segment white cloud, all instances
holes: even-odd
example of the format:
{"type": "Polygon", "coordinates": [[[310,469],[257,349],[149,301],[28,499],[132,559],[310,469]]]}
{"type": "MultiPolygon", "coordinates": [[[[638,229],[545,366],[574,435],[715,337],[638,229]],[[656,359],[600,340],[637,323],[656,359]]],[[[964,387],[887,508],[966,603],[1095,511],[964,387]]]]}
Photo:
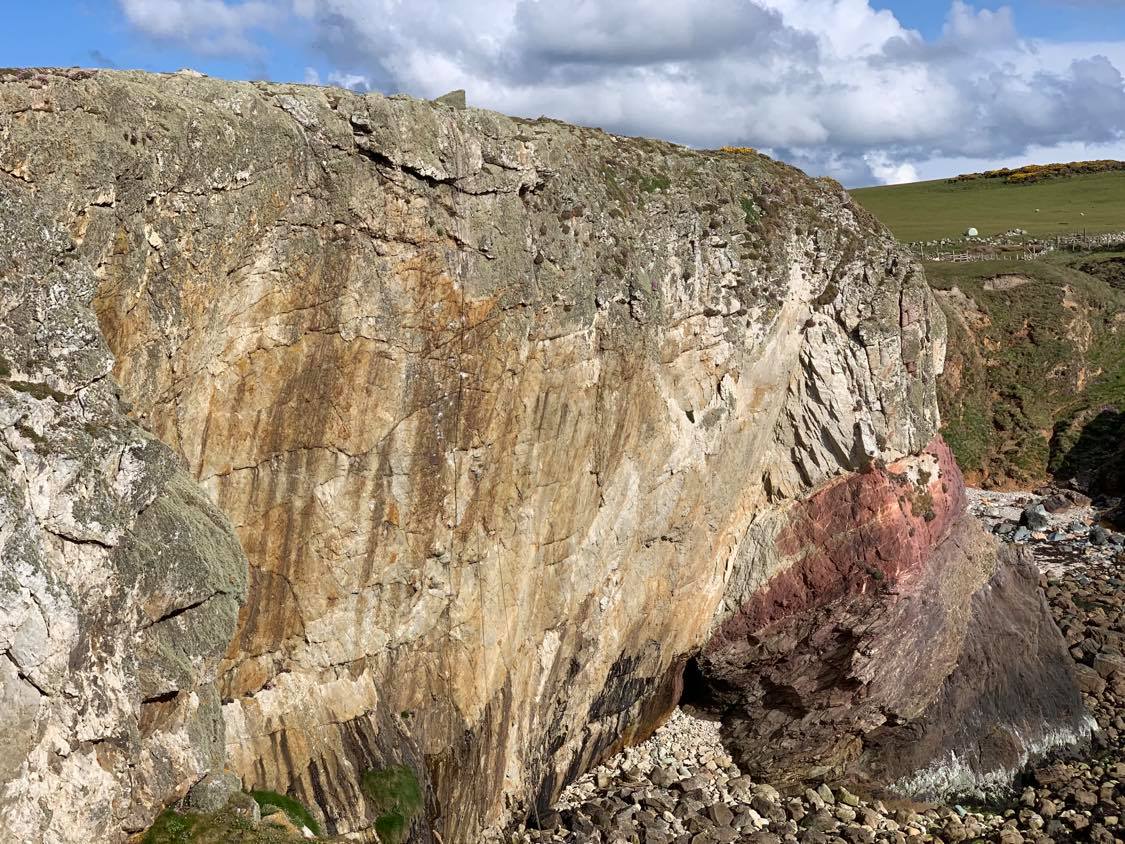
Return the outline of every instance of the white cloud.
{"type": "Polygon", "coordinates": [[[1011,7],[1004,6],[994,11],[986,9],[977,10],[962,0],[954,0],[943,29],[943,37],[946,41],[964,45],[981,45],[987,49],[1003,44],[1013,44],[1018,41],[1018,37],[1011,7]]]}
{"type": "Polygon", "coordinates": [[[223,54],[247,56],[257,56],[262,49],[251,40],[249,30],[270,27],[277,23],[279,10],[276,4],[262,0],[248,0],[238,3],[221,0],[119,0],[125,18],[133,27],[153,38],[181,42],[204,54],[223,54]]]}
{"type": "Polygon", "coordinates": [[[328,75],[329,84],[361,92],[365,92],[370,90],[370,83],[367,77],[361,74],[333,72],[328,75]]]}
{"type": "Polygon", "coordinates": [[[247,50],[253,29],[291,14],[327,67],[322,74],[333,84],[433,97],[455,88],[466,88],[470,104],[528,116],[545,114],[625,133],[651,135],[700,146],[731,144],[769,148],[794,163],[852,184],[906,179],[933,160],[1002,159],[1067,144],[1125,145],[1125,43],[1069,44],[1021,39],[1012,8],[978,9],[963,0],[952,1],[942,34],[931,42],[901,24],[890,11],[873,9],[867,0],[466,0],[284,0],[235,3],[217,0],[121,0],[131,22],[147,33],[166,38],[186,28],[201,43],[247,50]]]}
{"type": "Polygon", "coordinates": [[[863,158],[870,170],[873,177],[883,184],[900,184],[918,181],[918,171],[911,163],[896,163],[890,160],[886,153],[879,152],[864,153],[863,158]]]}

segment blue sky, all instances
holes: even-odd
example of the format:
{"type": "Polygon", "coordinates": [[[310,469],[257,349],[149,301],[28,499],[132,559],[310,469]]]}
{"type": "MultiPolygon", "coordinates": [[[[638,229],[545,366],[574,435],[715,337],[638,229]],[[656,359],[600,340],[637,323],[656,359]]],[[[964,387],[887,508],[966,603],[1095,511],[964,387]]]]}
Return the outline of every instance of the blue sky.
{"type": "Polygon", "coordinates": [[[470,104],[528,116],[545,114],[622,133],[652,135],[698,146],[753,145],[819,174],[831,174],[850,185],[940,177],[971,169],[1036,161],[1125,156],[1125,0],[1016,0],[1012,2],[899,2],[895,0],[53,0],[39,3],[1,0],[5,24],[0,33],[0,66],[79,65],[170,71],[186,66],[227,78],[311,82],[431,97],[458,86],[468,89],[470,104]]]}
{"type": "MultiPolygon", "coordinates": [[[[1014,10],[1020,32],[1027,37],[1060,40],[1098,41],[1109,36],[1125,40],[1125,3],[1113,2],[1081,1],[1071,2],[1036,0],[1018,0],[1008,3],[975,3],[977,8],[995,10],[1007,5],[1014,10]]],[[[918,30],[927,37],[934,38],[940,35],[950,4],[941,2],[903,2],[875,2],[871,4],[874,8],[891,10],[904,25],[918,30]]]]}

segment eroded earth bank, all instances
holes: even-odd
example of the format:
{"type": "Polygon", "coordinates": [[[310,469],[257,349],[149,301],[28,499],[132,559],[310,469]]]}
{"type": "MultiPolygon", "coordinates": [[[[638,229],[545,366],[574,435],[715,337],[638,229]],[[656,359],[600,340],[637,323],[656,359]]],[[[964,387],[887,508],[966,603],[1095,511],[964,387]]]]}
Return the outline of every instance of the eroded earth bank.
{"type": "Polygon", "coordinates": [[[0,548],[0,692],[3,696],[0,827],[16,841],[119,841],[145,829],[163,809],[222,780],[308,806],[309,829],[357,840],[475,842],[484,830],[547,811],[564,786],[620,749],[646,739],[674,709],[685,684],[723,712],[725,741],[738,764],[795,790],[815,779],[923,797],[1006,785],[1028,757],[1083,738],[1090,730],[1065,646],[1027,562],[967,518],[962,476],[939,434],[934,382],[945,357],[945,322],[915,261],[839,188],[746,150],[703,152],[539,120],[331,89],[112,72],[0,71],[0,548]]]}

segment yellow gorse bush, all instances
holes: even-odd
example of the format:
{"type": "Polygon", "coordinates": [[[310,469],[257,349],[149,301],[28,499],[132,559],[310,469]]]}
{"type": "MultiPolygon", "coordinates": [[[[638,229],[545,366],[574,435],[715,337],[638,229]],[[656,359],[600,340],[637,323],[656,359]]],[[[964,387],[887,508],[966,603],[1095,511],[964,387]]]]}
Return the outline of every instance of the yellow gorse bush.
{"type": "Polygon", "coordinates": [[[1114,160],[1091,160],[1063,163],[1057,163],[1042,165],[1029,165],[1015,169],[1004,168],[976,173],[961,174],[949,182],[972,181],[982,179],[1003,179],[1010,184],[1025,184],[1058,177],[1125,170],[1125,162],[1114,160]]]}

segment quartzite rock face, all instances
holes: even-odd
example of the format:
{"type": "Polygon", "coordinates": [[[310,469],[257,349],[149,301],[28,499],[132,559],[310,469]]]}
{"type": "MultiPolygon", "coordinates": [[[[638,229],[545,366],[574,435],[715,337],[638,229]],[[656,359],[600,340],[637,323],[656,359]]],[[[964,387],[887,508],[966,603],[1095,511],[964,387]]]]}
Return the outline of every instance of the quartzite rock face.
{"type": "MultiPolygon", "coordinates": [[[[177,452],[233,525],[251,565],[249,590],[219,678],[229,762],[249,788],[284,790],[311,805],[330,831],[360,830],[377,819],[361,787],[365,771],[402,763],[417,769],[427,789],[426,818],[414,826],[421,841],[432,823],[446,843],[475,841],[479,828],[548,801],[573,774],[653,729],[676,701],[684,660],[785,563],[760,540],[798,512],[879,465],[934,464],[923,452],[937,431],[934,378],[943,361],[944,323],[915,264],[838,186],[745,152],[706,153],[558,124],[339,90],[125,73],[0,73],[0,181],[11,200],[0,209],[7,226],[32,205],[74,240],[54,264],[96,278],[95,311],[134,417],[177,452]]],[[[948,555],[953,586],[932,596],[951,614],[936,661],[955,664],[975,581],[963,575],[971,556],[927,550],[933,531],[912,542],[904,570],[948,555]]],[[[31,773],[5,770],[4,817],[24,816],[31,773]]],[[[101,823],[108,838],[124,826],[101,797],[85,802],[83,824],[101,823]]],[[[17,275],[46,290],[51,270],[16,256],[17,275]]],[[[850,576],[842,563],[814,588],[835,595],[850,576]]],[[[97,576],[78,566],[67,574],[88,594],[97,576]]],[[[99,658],[96,644],[80,643],[70,658],[99,658]]],[[[922,671],[936,700],[942,670],[922,671]]],[[[144,538],[152,547],[168,543],[165,526],[144,538]]],[[[136,796],[151,815],[161,799],[136,796]]],[[[902,686],[919,668],[904,660],[902,686]]],[[[957,521],[959,497],[942,523],[957,521]]]]}
{"type": "Polygon", "coordinates": [[[88,265],[72,256],[69,232],[37,209],[39,202],[28,186],[0,176],[0,812],[0,838],[22,842],[111,841],[151,823],[154,807],[183,794],[204,772],[224,764],[224,731],[215,681],[219,662],[233,634],[247,579],[247,562],[229,525],[171,452],[129,420],[109,375],[113,360],[100,335],[91,305],[97,282],[88,265]]]}

